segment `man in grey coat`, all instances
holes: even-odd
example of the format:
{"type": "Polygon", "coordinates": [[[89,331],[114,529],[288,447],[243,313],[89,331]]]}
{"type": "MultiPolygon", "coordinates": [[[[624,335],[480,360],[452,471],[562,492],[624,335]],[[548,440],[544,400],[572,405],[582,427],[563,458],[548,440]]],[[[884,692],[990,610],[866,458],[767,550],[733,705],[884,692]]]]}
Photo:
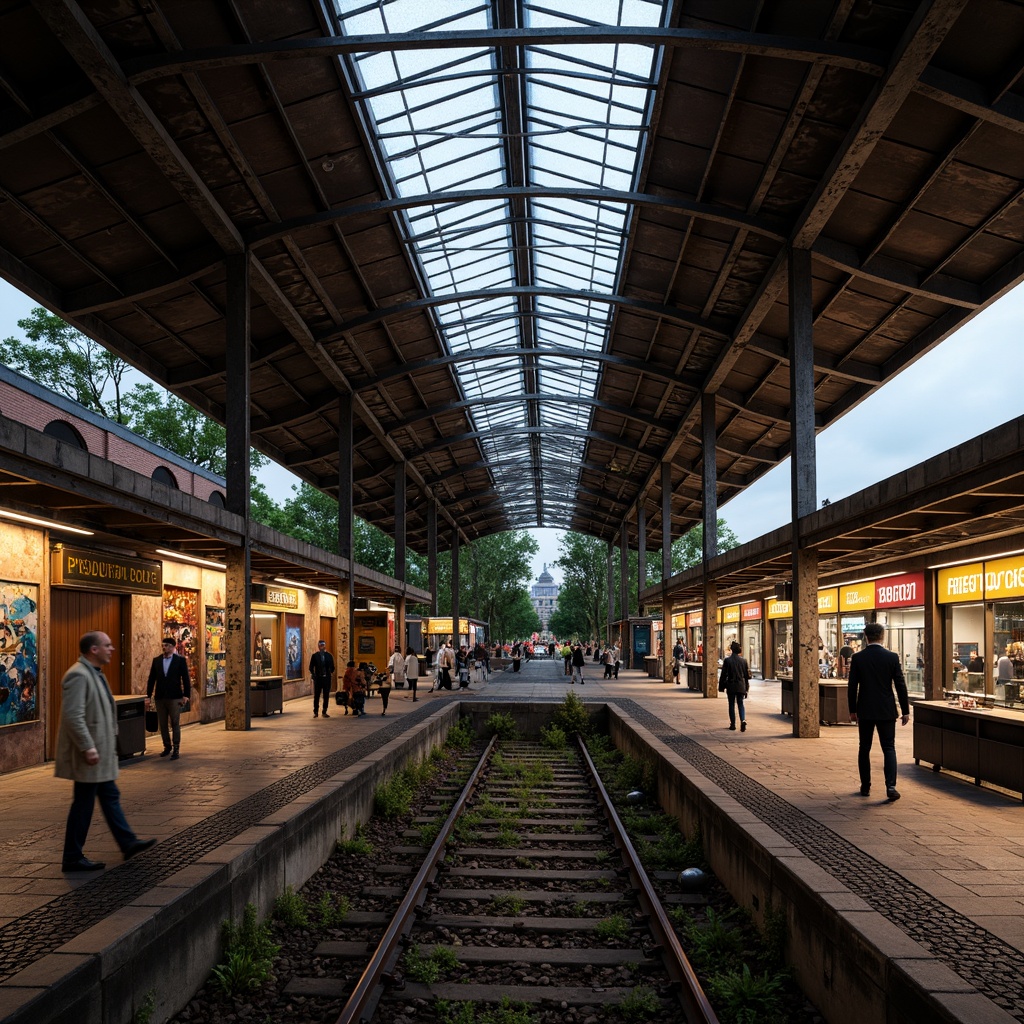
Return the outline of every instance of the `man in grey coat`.
{"type": "Polygon", "coordinates": [[[55,776],[74,781],[73,801],[68,815],[61,869],[66,872],[102,870],[106,864],[85,858],[83,849],[89,831],[95,802],[98,798],[106,821],[126,860],[152,846],[156,840],[139,840],[128,824],[121,807],[119,790],[115,782],[119,772],[116,744],[116,714],[114,701],[102,669],[111,659],[115,648],[107,634],[96,631],[84,634],[79,643],[81,656],[62,678],[62,705],[55,760],[55,776]]]}

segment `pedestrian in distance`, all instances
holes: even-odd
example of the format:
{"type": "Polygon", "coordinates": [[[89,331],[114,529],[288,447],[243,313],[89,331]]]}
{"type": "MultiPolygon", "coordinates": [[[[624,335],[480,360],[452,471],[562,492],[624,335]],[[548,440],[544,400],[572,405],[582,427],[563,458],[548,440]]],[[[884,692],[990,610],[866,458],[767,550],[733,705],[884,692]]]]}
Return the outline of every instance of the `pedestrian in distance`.
{"type": "Polygon", "coordinates": [[[345,698],[344,703],[345,715],[348,715],[351,706],[353,709],[353,714],[355,714],[353,703],[354,686],[356,671],[356,666],[354,661],[347,662],[346,670],[343,676],[341,687],[345,698]]]}
{"type": "Polygon", "coordinates": [[[111,659],[115,649],[108,635],[97,630],[83,634],[79,643],[80,657],[62,677],[62,707],[55,754],[55,776],[74,781],[73,800],[67,819],[62,859],[63,872],[100,871],[106,864],[84,857],[84,848],[97,798],[109,828],[126,860],[151,847],[156,840],[138,838],[127,822],[120,801],[120,792],[115,782],[119,772],[116,744],[116,716],[115,703],[102,669],[111,659]]]}
{"type": "Polygon", "coordinates": [[[324,719],[329,717],[328,708],[332,677],[335,671],[335,664],[332,654],[327,651],[325,639],[319,639],[318,644],[318,649],[310,658],[309,667],[313,689],[314,708],[313,713],[314,718],[318,717],[318,709],[322,698],[322,711],[324,719]]]}
{"type": "Polygon", "coordinates": [[[162,757],[170,756],[171,761],[180,757],[180,715],[190,696],[190,682],[188,664],[185,658],[175,653],[176,642],[173,637],[164,637],[162,641],[162,654],[153,659],[147,682],[147,703],[157,711],[159,729],[163,743],[162,757]]]}
{"type": "Polygon", "coordinates": [[[406,676],[411,693],[411,697],[414,702],[418,700],[417,691],[417,687],[419,675],[419,660],[411,646],[406,648],[406,676]]]}
{"type": "Polygon", "coordinates": [[[355,670],[352,680],[352,692],[351,699],[352,711],[355,716],[365,716],[365,702],[367,690],[367,682],[365,672],[365,664],[361,663],[355,670]]]}
{"type": "Polygon", "coordinates": [[[616,680],[618,678],[619,668],[621,661],[621,650],[617,641],[613,647],[612,654],[613,676],[616,680]]]}
{"type": "Polygon", "coordinates": [[[896,700],[898,699],[904,727],[909,723],[909,703],[907,687],[898,655],[883,647],[885,628],[880,622],[867,623],[864,630],[867,646],[851,657],[848,685],[848,702],[851,721],[858,725],[859,733],[858,764],[862,796],[870,795],[871,781],[870,751],[876,730],[883,753],[883,768],[887,799],[891,802],[899,799],[900,795],[896,788],[897,774],[897,757],[895,747],[896,700]]]}
{"type": "Polygon", "coordinates": [[[604,673],[603,678],[608,679],[612,678],[613,664],[613,654],[610,648],[605,648],[602,655],[602,662],[604,666],[604,673]]]}
{"type": "Polygon", "coordinates": [[[390,676],[394,687],[402,689],[407,681],[407,672],[406,657],[402,654],[400,645],[396,644],[393,653],[390,658],[385,672],[390,676]]]}
{"type": "MultiPolygon", "coordinates": [[[[392,675],[389,669],[377,677],[377,691],[382,703],[382,716],[386,715],[392,686],[392,675]]],[[[404,671],[404,659],[401,658],[400,652],[396,651],[397,657],[401,660],[404,671]]]]}
{"type": "Polygon", "coordinates": [[[730,647],[731,655],[724,659],[719,680],[719,691],[727,692],[730,724],[728,729],[735,732],[737,706],[740,722],[740,731],[746,732],[745,699],[749,692],[750,673],[748,663],[741,655],[741,645],[737,642],[731,642],[730,647]]]}
{"type": "Polygon", "coordinates": [[[577,643],[574,648],[571,657],[572,672],[571,679],[571,684],[575,684],[578,678],[580,685],[586,684],[583,675],[583,669],[585,664],[585,660],[583,648],[581,644],[577,643]]]}

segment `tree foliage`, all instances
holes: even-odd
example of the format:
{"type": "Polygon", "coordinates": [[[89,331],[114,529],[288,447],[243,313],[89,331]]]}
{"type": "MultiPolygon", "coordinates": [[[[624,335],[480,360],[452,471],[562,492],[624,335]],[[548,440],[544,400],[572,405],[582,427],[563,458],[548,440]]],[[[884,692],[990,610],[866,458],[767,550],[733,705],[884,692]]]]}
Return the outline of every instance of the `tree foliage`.
{"type": "Polygon", "coordinates": [[[558,636],[578,635],[582,638],[596,638],[603,635],[607,621],[608,572],[608,545],[597,538],[569,530],[560,540],[560,556],[555,564],[562,570],[563,578],[556,609],[549,621],[549,629],[558,636]]]}
{"type": "Polygon", "coordinates": [[[123,402],[122,384],[129,364],[42,307],[35,307],[29,316],[18,321],[18,326],[27,334],[28,342],[10,336],[4,340],[4,360],[8,366],[53,391],[66,397],[107,418],[123,424],[129,421],[123,402]]]}

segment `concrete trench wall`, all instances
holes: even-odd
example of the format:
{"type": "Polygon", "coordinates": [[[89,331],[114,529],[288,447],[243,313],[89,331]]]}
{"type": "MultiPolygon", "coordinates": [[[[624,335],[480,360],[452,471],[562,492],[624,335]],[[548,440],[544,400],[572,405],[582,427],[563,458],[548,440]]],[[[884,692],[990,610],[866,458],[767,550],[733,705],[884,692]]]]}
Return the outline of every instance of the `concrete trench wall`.
{"type": "MultiPolygon", "coordinates": [[[[301,887],[330,856],[339,835],[353,836],[357,825],[372,816],[374,790],[410,761],[420,761],[442,742],[462,711],[478,732],[494,710],[511,714],[524,735],[535,738],[559,706],[549,703],[519,704],[451,701],[430,718],[177,873],[0,986],[0,1023],[14,1024],[130,1024],[150,993],[156,998],[152,1022],[160,1022],[182,1009],[222,956],[222,922],[240,922],[246,903],[254,903],[262,920],[286,886],[301,887]]],[[[686,835],[700,827],[709,864],[740,906],[747,907],[762,927],[768,906],[784,914],[787,926],[787,957],[801,986],[831,1024],[917,1024],[924,1020],[947,1024],[967,1020],[981,1024],[1010,1024],[1014,1020],[979,993],[644,729],[612,707],[590,705],[587,710],[624,753],[657,764],[661,807],[680,821],[686,835]]]]}
{"type": "Polygon", "coordinates": [[[151,1019],[155,1024],[182,1010],[222,956],[222,925],[225,920],[240,923],[246,904],[254,903],[261,921],[272,911],[274,901],[289,885],[299,889],[332,855],[338,836],[353,837],[357,825],[372,816],[374,790],[409,762],[419,762],[443,741],[459,714],[459,704],[452,702],[418,725],[175,874],[0,986],[0,1022],[15,1024],[131,1024],[151,993],[156,1001],[151,1019]]]}
{"type": "Polygon", "coordinates": [[[862,1024],[866,1021],[899,1024],[974,1022],[989,1024],[1010,1024],[1014,1020],[893,924],[653,736],[614,707],[608,707],[608,727],[614,745],[627,755],[656,763],[659,788],[657,799],[664,812],[679,819],[686,836],[699,827],[708,864],[739,905],[748,909],[762,929],[769,908],[786,916],[786,959],[801,987],[830,1024],[862,1024]]]}

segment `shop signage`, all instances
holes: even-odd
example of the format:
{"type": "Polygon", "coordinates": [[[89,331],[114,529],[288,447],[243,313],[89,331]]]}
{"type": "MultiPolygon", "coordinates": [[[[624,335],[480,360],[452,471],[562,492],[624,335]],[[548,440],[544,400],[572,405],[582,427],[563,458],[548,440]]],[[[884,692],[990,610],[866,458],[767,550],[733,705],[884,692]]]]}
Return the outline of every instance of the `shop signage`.
{"type": "Polygon", "coordinates": [[[760,620],[762,616],[762,603],[759,601],[741,605],[741,617],[744,622],[760,620]]]}
{"type": "Polygon", "coordinates": [[[916,606],[924,606],[924,573],[917,573],[885,578],[875,582],[875,607],[879,609],[916,606]]]}
{"type": "Polygon", "coordinates": [[[257,584],[253,583],[250,590],[250,599],[252,603],[272,606],[278,608],[294,609],[298,607],[298,590],[275,587],[265,584],[257,584]]]}
{"type": "Polygon", "coordinates": [[[1024,595],[1024,556],[1018,555],[1013,557],[985,563],[985,596],[989,600],[1020,596],[1024,595]]]}
{"type": "Polygon", "coordinates": [[[703,623],[703,614],[701,610],[696,612],[691,612],[686,614],[686,623],[688,628],[697,627],[702,627],[703,623]]]}
{"type": "Polygon", "coordinates": [[[767,603],[767,618],[771,620],[775,619],[792,618],[793,614],[793,601],[769,600],[767,603]]]}
{"type": "Polygon", "coordinates": [[[672,615],[672,629],[677,630],[684,629],[686,625],[686,613],[680,613],[672,615]]]}
{"type": "Polygon", "coordinates": [[[845,586],[839,588],[839,608],[841,612],[868,610],[875,608],[875,589],[876,585],[874,581],[863,581],[858,583],[845,586]]]}
{"type": "Polygon", "coordinates": [[[61,545],[52,552],[51,567],[51,581],[53,585],[162,596],[162,563],[75,548],[61,545]]]}
{"type": "Polygon", "coordinates": [[[978,601],[983,600],[985,595],[984,587],[985,581],[984,566],[981,562],[941,569],[938,573],[938,592],[937,599],[939,604],[978,601]]]}
{"type": "MultiPolygon", "coordinates": [[[[453,617],[431,617],[427,620],[427,627],[426,632],[430,635],[451,635],[453,631],[452,627],[453,623],[453,617]]],[[[467,618],[460,618],[460,634],[468,634],[469,630],[469,622],[467,618]]]]}
{"type": "Polygon", "coordinates": [[[863,633],[866,624],[866,620],[863,616],[859,617],[851,617],[843,616],[841,620],[841,630],[844,635],[844,640],[847,635],[858,635],[863,633]]]}
{"type": "Polygon", "coordinates": [[[727,607],[721,610],[721,621],[726,624],[731,623],[735,623],[740,621],[740,606],[736,605],[727,607]]]}
{"type": "Polygon", "coordinates": [[[835,614],[839,609],[838,587],[824,590],[819,590],[817,595],[818,609],[819,615],[826,614],[835,614]]]}

